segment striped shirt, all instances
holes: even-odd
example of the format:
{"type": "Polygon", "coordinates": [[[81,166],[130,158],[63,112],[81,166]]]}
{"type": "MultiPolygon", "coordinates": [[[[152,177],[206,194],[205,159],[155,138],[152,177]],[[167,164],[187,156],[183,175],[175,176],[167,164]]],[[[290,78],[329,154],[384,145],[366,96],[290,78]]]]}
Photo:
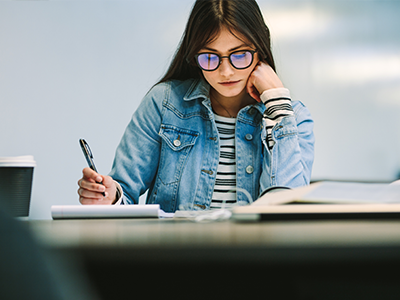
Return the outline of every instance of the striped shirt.
{"type": "Polygon", "coordinates": [[[215,115],[216,124],[219,135],[220,145],[220,153],[219,162],[211,205],[210,208],[213,209],[224,207],[228,208],[236,203],[236,191],[232,191],[236,186],[236,168],[235,145],[235,132],[236,118],[229,118],[215,115]]]}
{"type": "MultiPolygon", "coordinates": [[[[221,207],[229,208],[236,204],[236,190],[232,191],[236,186],[236,167],[235,144],[235,132],[236,118],[229,118],[215,115],[215,118],[220,141],[220,154],[214,190],[210,207],[212,209],[223,208],[221,207]]],[[[268,148],[271,150],[275,143],[272,137],[272,130],[275,125],[280,122],[283,118],[294,114],[291,103],[290,94],[289,90],[285,88],[276,88],[262,92],[261,99],[266,108],[263,117],[266,123],[267,141],[268,148]]]]}

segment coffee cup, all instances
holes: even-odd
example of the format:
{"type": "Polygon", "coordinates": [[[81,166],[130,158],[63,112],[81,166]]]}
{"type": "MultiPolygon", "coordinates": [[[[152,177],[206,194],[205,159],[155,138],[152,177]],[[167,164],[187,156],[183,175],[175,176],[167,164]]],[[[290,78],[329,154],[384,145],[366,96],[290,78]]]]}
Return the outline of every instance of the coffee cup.
{"type": "Polygon", "coordinates": [[[34,167],[36,166],[33,156],[19,156],[17,157],[0,157],[0,209],[4,210],[14,217],[28,217],[30,208],[32,184],[34,167]]]}

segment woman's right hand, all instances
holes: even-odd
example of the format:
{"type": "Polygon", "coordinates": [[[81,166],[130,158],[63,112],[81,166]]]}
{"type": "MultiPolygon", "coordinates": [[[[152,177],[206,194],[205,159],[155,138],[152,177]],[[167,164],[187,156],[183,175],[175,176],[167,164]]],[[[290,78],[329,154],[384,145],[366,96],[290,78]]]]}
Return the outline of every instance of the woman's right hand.
{"type": "Polygon", "coordinates": [[[250,75],[247,82],[247,90],[248,94],[256,100],[256,101],[261,102],[260,96],[265,91],[269,89],[280,88],[284,87],[281,81],[271,66],[263,62],[259,61],[258,63],[250,75]]]}
{"type": "Polygon", "coordinates": [[[101,205],[99,204],[109,205],[114,203],[116,199],[116,186],[112,178],[113,177],[101,175],[89,168],[85,168],[83,171],[83,176],[78,182],[79,187],[78,191],[79,199],[80,203],[84,205],[90,204],[94,204],[101,205]],[[105,196],[102,194],[105,193],[105,196]]]}

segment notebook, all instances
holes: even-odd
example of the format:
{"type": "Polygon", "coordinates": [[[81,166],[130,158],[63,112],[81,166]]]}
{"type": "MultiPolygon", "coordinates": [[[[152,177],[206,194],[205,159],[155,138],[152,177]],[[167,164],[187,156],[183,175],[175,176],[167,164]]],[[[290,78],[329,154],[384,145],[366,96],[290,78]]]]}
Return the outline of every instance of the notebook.
{"type": "Polygon", "coordinates": [[[164,218],[173,217],[174,213],[165,213],[158,204],[149,204],[147,205],[56,205],[51,207],[51,215],[54,220],[61,219],[93,219],[116,218],[164,218]]]}

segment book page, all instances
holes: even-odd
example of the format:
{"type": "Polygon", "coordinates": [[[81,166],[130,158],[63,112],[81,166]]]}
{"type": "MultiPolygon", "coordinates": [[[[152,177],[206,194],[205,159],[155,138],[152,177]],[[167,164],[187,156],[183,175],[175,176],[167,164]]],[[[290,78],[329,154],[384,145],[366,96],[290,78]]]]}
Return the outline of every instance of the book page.
{"type": "Polygon", "coordinates": [[[268,193],[261,197],[252,204],[256,206],[269,205],[276,205],[293,203],[334,204],[348,204],[377,203],[400,203],[400,182],[395,182],[391,184],[371,183],[334,182],[327,181],[314,183],[308,186],[297,188],[290,190],[273,193],[268,193]]]}
{"type": "Polygon", "coordinates": [[[327,203],[393,203],[400,202],[400,185],[385,184],[377,183],[362,183],[340,182],[323,182],[301,198],[298,202],[327,203]]]}

